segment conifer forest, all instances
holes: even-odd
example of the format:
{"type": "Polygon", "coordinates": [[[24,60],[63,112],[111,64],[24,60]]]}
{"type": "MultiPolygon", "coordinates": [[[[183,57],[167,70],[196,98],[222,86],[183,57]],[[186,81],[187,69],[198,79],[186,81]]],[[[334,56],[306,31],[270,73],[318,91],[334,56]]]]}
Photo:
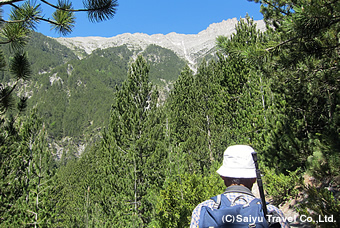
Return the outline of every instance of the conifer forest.
{"type": "MultiPolygon", "coordinates": [[[[78,98],[70,103],[71,111],[65,116],[67,99],[56,92],[64,85],[49,86],[49,79],[43,79],[44,70],[53,68],[56,73],[68,70],[57,65],[77,64],[75,54],[69,49],[59,49],[48,58],[35,54],[28,38],[45,39],[35,31],[36,23],[48,23],[63,35],[69,34],[80,21],[76,21],[70,1],[61,0],[54,6],[55,12],[51,18],[45,18],[38,5],[49,1],[26,1],[8,0],[0,2],[0,6],[13,5],[10,19],[0,18],[0,193],[0,227],[189,227],[192,210],[201,202],[224,191],[225,186],[216,171],[222,163],[224,150],[231,144],[249,144],[257,151],[268,201],[279,207],[294,199],[294,210],[300,214],[317,219],[319,215],[333,216],[335,221],[326,223],[309,222],[312,227],[339,227],[340,217],[340,56],[340,0],[248,0],[254,4],[261,4],[261,11],[267,26],[265,31],[258,30],[252,18],[248,16],[240,20],[232,37],[219,36],[216,40],[216,55],[199,63],[197,70],[193,70],[183,61],[161,65],[158,71],[144,54],[132,59],[128,48],[121,47],[128,65],[119,64],[118,57],[98,51],[101,58],[84,59],[79,72],[87,81],[86,87],[94,86],[96,93],[89,95],[79,89],[72,96],[78,98]],[[69,148],[59,157],[51,146],[51,140],[60,139],[68,136],[89,139],[81,155],[69,148]],[[86,108],[95,120],[103,125],[98,130],[84,131],[90,124],[80,114],[86,108]],[[173,82],[170,92],[161,100],[162,86],[156,79],[156,73],[173,82]],[[19,92],[26,85],[33,82],[38,85],[32,91],[36,96],[28,97],[19,92]],[[90,67],[107,66],[90,76],[85,66],[90,67]],[[54,95],[39,95],[46,91],[55,91],[54,95]],[[41,103],[42,96],[48,97],[50,102],[41,103]],[[94,79],[95,74],[101,75],[101,81],[94,79]],[[110,104],[109,108],[99,109],[104,104],[110,104]],[[176,66],[179,71],[168,66],[176,66]],[[66,118],[61,125],[61,118],[66,118]]],[[[119,1],[85,0],[84,5],[91,23],[113,19],[119,1]]],[[[166,52],[156,47],[150,47],[149,51],[166,52]]]]}

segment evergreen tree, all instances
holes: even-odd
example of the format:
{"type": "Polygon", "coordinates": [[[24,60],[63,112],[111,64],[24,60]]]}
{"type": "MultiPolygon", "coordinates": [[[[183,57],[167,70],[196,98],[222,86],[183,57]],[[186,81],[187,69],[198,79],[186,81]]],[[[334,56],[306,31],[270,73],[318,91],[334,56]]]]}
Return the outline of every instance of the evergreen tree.
{"type": "Polygon", "coordinates": [[[53,197],[54,189],[54,184],[53,179],[56,168],[54,158],[47,145],[45,127],[43,126],[36,129],[37,135],[30,139],[29,150],[30,161],[26,170],[27,185],[27,191],[25,194],[25,203],[22,208],[26,211],[22,219],[27,226],[41,227],[47,226],[51,226],[53,223],[56,215],[55,211],[55,207],[57,200],[53,197]]]}
{"type": "Polygon", "coordinates": [[[51,153],[48,149],[46,141],[46,136],[41,123],[34,112],[29,118],[21,117],[6,128],[2,136],[5,136],[4,140],[0,147],[1,151],[1,196],[0,207],[1,217],[0,224],[4,226],[46,226],[52,223],[54,216],[54,207],[55,203],[51,196],[53,188],[52,179],[55,168],[51,153]]]}
{"type": "Polygon", "coordinates": [[[157,92],[150,83],[148,79],[149,68],[142,56],[138,56],[136,61],[130,67],[127,81],[117,90],[112,108],[110,122],[108,129],[104,132],[101,149],[101,157],[103,164],[100,177],[103,210],[109,218],[109,223],[117,225],[121,227],[139,227],[146,226],[151,220],[152,207],[148,198],[153,189],[161,186],[164,178],[166,155],[163,145],[163,125],[161,116],[158,112],[157,107],[157,92]]]}
{"type": "MultiPolygon", "coordinates": [[[[272,137],[273,145],[268,152],[268,158],[271,154],[283,161],[290,157],[290,163],[280,163],[280,170],[286,169],[293,170],[297,168],[311,166],[308,160],[313,161],[323,157],[327,160],[324,162],[326,171],[319,168],[318,172],[333,176],[339,175],[339,161],[338,157],[339,149],[339,120],[338,115],[339,85],[338,81],[339,73],[339,67],[337,63],[339,59],[339,41],[338,37],[339,29],[339,1],[278,1],[273,0],[269,1],[262,1],[262,11],[267,22],[274,26],[269,28],[273,35],[270,42],[266,42],[260,48],[268,61],[263,71],[265,75],[273,79],[272,90],[276,92],[280,101],[276,102],[280,108],[282,117],[277,123],[272,137]]],[[[260,56],[253,51],[253,57],[257,58],[260,56]]],[[[246,52],[250,53],[249,48],[246,52]]]]}
{"type": "Polygon", "coordinates": [[[192,172],[196,170],[200,170],[201,168],[200,162],[205,163],[207,158],[203,153],[199,153],[196,145],[199,135],[195,135],[193,128],[194,128],[195,116],[195,106],[197,102],[195,95],[195,79],[193,73],[187,65],[181,73],[178,79],[174,85],[174,87],[169,96],[168,103],[168,109],[169,137],[172,147],[170,158],[172,160],[177,160],[175,166],[181,170],[181,172],[192,172]],[[183,153],[183,156],[179,155],[183,153]]]}
{"type": "Polygon", "coordinates": [[[98,227],[103,226],[104,222],[100,223],[94,219],[102,220],[102,217],[97,214],[97,209],[93,195],[96,193],[94,188],[96,179],[91,176],[98,171],[98,166],[95,154],[90,152],[85,152],[80,159],[72,158],[74,159],[68,159],[66,164],[61,164],[57,172],[53,183],[55,186],[54,194],[53,198],[57,200],[55,212],[58,216],[54,220],[52,227],[86,227],[93,226],[98,227]],[[94,218],[95,214],[98,217],[94,218]]]}
{"type": "Polygon", "coordinates": [[[252,52],[248,53],[247,50],[252,50],[260,45],[268,39],[266,34],[258,30],[253,20],[248,15],[246,18],[239,21],[236,27],[236,33],[232,35],[229,39],[223,36],[217,37],[217,47],[220,52],[217,72],[222,75],[221,83],[225,91],[226,101],[224,108],[225,112],[224,116],[226,128],[223,138],[227,139],[227,145],[234,144],[248,144],[261,151],[267,146],[265,143],[270,131],[270,122],[275,115],[275,110],[273,110],[273,94],[270,88],[270,80],[263,76],[261,69],[265,67],[263,59],[252,59],[247,55],[252,55],[252,52]]]}
{"type": "Polygon", "coordinates": [[[222,85],[222,78],[217,69],[219,64],[212,61],[210,63],[202,62],[196,75],[194,84],[195,88],[194,90],[196,102],[195,109],[193,113],[195,115],[195,121],[196,135],[201,135],[202,139],[196,141],[198,146],[201,142],[203,144],[199,150],[210,157],[207,158],[201,157],[202,164],[205,158],[208,165],[207,168],[209,168],[213,161],[216,159],[220,160],[222,148],[218,145],[223,144],[220,136],[224,130],[225,119],[225,101],[226,103],[225,91],[222,85]]]}

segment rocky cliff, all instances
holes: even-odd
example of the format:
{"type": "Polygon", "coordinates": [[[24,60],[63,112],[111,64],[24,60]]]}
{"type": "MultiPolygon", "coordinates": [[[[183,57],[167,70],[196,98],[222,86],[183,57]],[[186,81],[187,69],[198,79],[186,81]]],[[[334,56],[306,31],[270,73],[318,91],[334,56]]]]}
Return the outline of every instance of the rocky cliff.
{"type": "MultiPolygon", "coordinates": [[[[173,32],[165,35],[161,34],[148,35],[141,33],[133,33],[135,34],[126,33],[109,38],[97,37],[85,37],[63,38],[55,38],[57,41],[75,51],[84,51],[88,54],[97,49],[105,49],[111,47],[115,47],[123,45],[127,45],[130,50],[138,50],[142,51],[151,44],[153,44],[172,50],[180,57],[186,60],[191,67],[195,68],[199,58],[207,55],[215,51],[215,46],[216,38],[221,35],[229,37],[235,32],[235,27],[238,21],[236,18],[235,18],[212,24],[206,29],[196,34],[178,34],[173,32]]],[[[265,30],[265,25],[264,21],[260,20],[255,22],[258,29],[265,30]]]]}

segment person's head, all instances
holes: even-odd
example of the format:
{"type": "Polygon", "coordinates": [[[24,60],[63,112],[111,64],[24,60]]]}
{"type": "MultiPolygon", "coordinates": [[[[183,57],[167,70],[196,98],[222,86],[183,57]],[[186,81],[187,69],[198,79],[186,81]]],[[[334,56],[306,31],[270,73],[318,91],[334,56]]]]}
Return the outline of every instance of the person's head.
{"type": "Polygon", "coordinates": [[[227,187],[231,185],[243,185],[251,189],[256,180],[256,172],[255,165],[253,160],[252,153],[255,152],[253,148],[249,146],[245,145],[233,145],[235,146],[230,146],[225,150],[223,159],[223,163],[221,167],[216,172],[223,178],[224,182],[227,187]]]}

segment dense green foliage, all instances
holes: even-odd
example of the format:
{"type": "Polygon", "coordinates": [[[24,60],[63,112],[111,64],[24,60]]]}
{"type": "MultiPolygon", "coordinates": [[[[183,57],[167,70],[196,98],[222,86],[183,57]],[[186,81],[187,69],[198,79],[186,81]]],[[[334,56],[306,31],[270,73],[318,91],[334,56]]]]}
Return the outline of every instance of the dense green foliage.
{"type": "MultiPolygon", "coordinates": [[[[30,62],[24,48],[27,44],[32,30],[36,28],[37,23],[42,21],[50,23],[62,34],[67,34],[71,32],[75,22],[74,17],[74,9],[69,1],[58,1],[57,6],[45,1],[41,1],[54,8],[53,19],[45,18],[37,1],[8,0],[0,2],[0,7],[7,5],[13,6],[8,20],[4,20],[0,14],[0,42],[2,49],[0,53],[0,68],[1,72],[0,95],[0,185],[0,227],[50,227],[56,215],[55,210],[58,199],[54,198],[55,194],[54,174],[56,170],[55,161],[48,146],[45,126],[37,114],[36,109],[31,107],[32,113],[26,114],[28,96],[25,90],[25,86],[34,73],[31,68],[32,62],[30,62]],[[3,52],[7,53],[6,57],[3,52]]],[[[117,4],[116,0],[108,1],[90,1],[84,1],[84,11],[89,13],[89,20],[98,22],[114,17],[117,4]]],[[[47,60],[44,52],[41,56],[44,61],[40,61],[33,70],[40,71],[49,70],[56,62],[66,60],[68,55],[58,59],[56,55],[47,60]]],[[[50,48],[56,54],[55,44],[51,44],[50,48]]],[[[34,46],[31,50],[32,57],[36,54],[34,46]]],[[[41,47],[46,48],[45,43],[41,47]]]]}
{"type": "Polygon", "coordinates": [[[1,142],[0,146],[1,154],[1,189],[0,208],[1,218],[0,223],[2,227],[23,227],[30,226],[37,224],[44,226],[51,224],[51,219],[54,215],[55,200],[53,196],[53,185],[51,184],[55,171],[55,161],[50,150],[48,148],[46,142],[46,132],[41,122],[34,111],[32,114],[26,117],[21,117],[14,121],[14,119],[6,124],[1,134],[1,142]]]}
{"type": "MultiPolygon", "coordinates": [[[[0,209],[2,226],[97,227],[188,227],[191,213],[197,204],[224,190],[223,182],[215,172],[221,163],[223,152],[227,146],[234,144],[250,144],[258,153],[265,178],[266,190],[277,206],[292,198],[297,198],[297,206],[300,213],[317,218],[318,214],[338,217],[340,208],[339,199],[340,174],[339,139],[339,38],[339,1],[263,1],[262,11],[269,26],[265,32],[258,31],[252,19],[248,17],[239,21],[234,36],[217,38],[217,59],[202,62],[195,73],[172,53],[157,46],[150,46],[143,52],[130,50],[125,46],[96,51],[80,60],[70,53],[62,61],[45,64],[50,72],[40,74],[34,83],[38,85],[33,91],[28,108],[35,106],[37,111],[27,117],[9,117],[0,136],[1,162],[1,187],[0,209]],[[46,141],[46,132],[52,137],[88,137],[89,131],[98,138],[77,159],[75,151],[64,152],[62,159],[54,161],[46,141]],[[163,101],[159,100],[160,79],[175,82],[167,99],[163,101]],[[313,175],[314,186],[304,186],[302,181],[305,174],[313,175]],[[39,115],[43,117],[44,123],[40,122],[39,115]],[[133,62],[131,56],[137,56],[133,62]]],[[[324,223],[323,226],[336,227],[337,223],[324,223]]],[[[25,68],[16,74],[24,76],[25,68]]],[[[53,51],[63,48],[55,44],[53,51]]],[[[5,73],[1,79],[8,78],[5,73]]]]}

